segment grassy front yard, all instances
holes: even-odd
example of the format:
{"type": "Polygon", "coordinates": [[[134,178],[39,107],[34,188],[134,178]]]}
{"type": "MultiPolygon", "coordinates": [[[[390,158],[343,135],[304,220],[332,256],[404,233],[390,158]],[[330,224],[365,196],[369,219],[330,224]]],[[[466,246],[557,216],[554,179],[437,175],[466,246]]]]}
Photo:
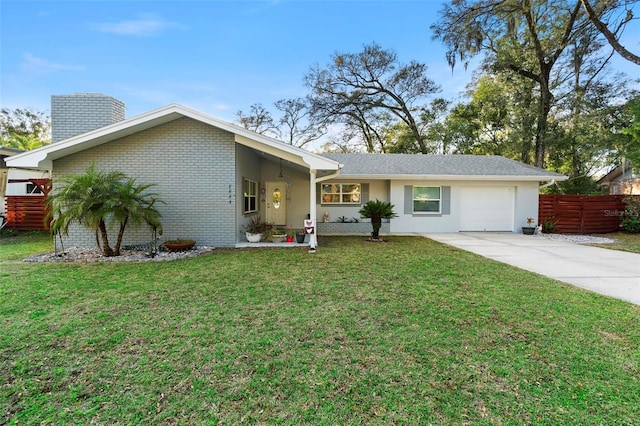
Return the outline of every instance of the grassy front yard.
{"type": "Polygon", "coordinates": [[[640,234],[634,234],[622,232],[617,232],[608,234],[596,235],[602,237],[614,239],[617,241],[611,244],[591,244],[594,246],[616,250],[628,251],[635,253],[640,253],[640,234]]]}
{"type": "Polygon", "coordinates": [[[640,307],[565,285],[422,238],[393,238],[389,243],[368,243],[357,237],[325,238],[315,256],[301,249],[216,250],[209,255],[181,261],[135,264],[26,264],[18,261],[30,253],[50,250],[47,241],[34,236],[0,239],[0,423],[18,424],[162,424],[241,423],[386,424],[637,424],[640,420],[640,307]]]}

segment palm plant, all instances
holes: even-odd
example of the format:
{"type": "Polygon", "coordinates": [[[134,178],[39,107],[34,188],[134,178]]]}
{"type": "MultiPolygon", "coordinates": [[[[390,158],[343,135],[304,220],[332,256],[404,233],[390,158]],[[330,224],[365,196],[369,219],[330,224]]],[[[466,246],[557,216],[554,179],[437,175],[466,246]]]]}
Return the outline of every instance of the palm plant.
{"type": "Polygon", "coordinates": [[[119,255],[123,237],[126,226],[130,223],[137,226],[144,222],[153,228],[161,235],[163,230],[160,221],[161,215],[154,205],[157,202],[162,202],[158,197],[159,194],[152,192],[147,192],[154,184],[144,184],[136,185],[136,179],[132,178],[126,178],[128,179],[116,187],[117,202],[113,209],[113,219],[119,226],[118,234],[114,252],[119,255]]]}
{"type": "Polygon", "coordinates": [[[375,199],[377,200],[371,200],[364,204],[359,211],[360,217],[371,219],[373,230],[372,235],[372,239],[376,240],[379,239],[379,232],[382,223],[382,219],[390,219],[398,215],[393,211],[394,205],[389,202],[382,201],[375,199]]]}
{"type": "Polygon", "coordinates": [[[85,174],[77,175],[67,175],[57,181],[57,188],[48,196],[49,214],[53,219],[51,223],[51,232],[55,234],[59,232],[67,234],[71,223],[76,222],[95,231],[98,248],[102,239],[102,251],[105,256],[120,256],[120,248],[125,228],[130,223],[139,224],[143,221],[161,233],[160,214],[154,204],[161,201],[157,198],[157,194],[146,192],[152,185],[136,185],[135,179],[129,178],[119,171],[107,172],[102,172],[96,169],[94,164],[85,170],[85,174]],[[110,247],[107,229],[109,223],[115,223],[119,226],[117,242],[115,248],[110,247]]]}

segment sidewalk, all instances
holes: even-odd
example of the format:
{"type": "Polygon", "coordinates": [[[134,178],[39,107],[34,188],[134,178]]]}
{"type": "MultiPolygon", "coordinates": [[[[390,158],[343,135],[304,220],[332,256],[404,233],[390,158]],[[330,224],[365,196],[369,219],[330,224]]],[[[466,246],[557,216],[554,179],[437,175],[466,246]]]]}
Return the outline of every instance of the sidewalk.
{"type": "Polygon", "coordinates": [[[588,246],[568,242],[552,240],[541,236],[527,236],[515,233],[469,232],[460,233],[431,233],[423,235],[431,239],[505,263],[589,290],[640,305],[640,254],[631,253],[588,246]]]}

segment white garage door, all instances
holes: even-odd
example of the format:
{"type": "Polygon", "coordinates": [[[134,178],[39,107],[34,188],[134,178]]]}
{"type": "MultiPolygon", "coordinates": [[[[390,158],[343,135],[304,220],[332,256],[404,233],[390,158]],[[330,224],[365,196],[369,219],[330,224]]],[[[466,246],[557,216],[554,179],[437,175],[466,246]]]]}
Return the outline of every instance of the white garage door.
{"type": "Polygon", "coordinates": [[[460,204],[461,208],[460,219],[460,231],[513,231],[514,209],[514,187],[469,187],[460,189],[460,204]]]}

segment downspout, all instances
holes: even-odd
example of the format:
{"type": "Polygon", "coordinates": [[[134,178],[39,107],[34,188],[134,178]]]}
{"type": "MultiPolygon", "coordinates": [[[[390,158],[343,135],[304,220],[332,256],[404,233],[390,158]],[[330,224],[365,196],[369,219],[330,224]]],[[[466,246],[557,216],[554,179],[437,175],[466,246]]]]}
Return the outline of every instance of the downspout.
{"type": "Polygon", "coordinates": [[[317,229],[316,217],[317,219],[316,208],[316,180],[317,170],[311,168],[310,173],[310,188],[309,192],[310,198],[310,219],[315,227],[314,232],[309,235],[309,252],[315,252],[317,245],[317,239],[316,235],[317,229]]]}
{"type": "Polygon", "coordinates": [[[539,186],[539,189],[542,189],[550,186],[555,184],[557,180],[553,179],[549,183],[539,186]]]}

